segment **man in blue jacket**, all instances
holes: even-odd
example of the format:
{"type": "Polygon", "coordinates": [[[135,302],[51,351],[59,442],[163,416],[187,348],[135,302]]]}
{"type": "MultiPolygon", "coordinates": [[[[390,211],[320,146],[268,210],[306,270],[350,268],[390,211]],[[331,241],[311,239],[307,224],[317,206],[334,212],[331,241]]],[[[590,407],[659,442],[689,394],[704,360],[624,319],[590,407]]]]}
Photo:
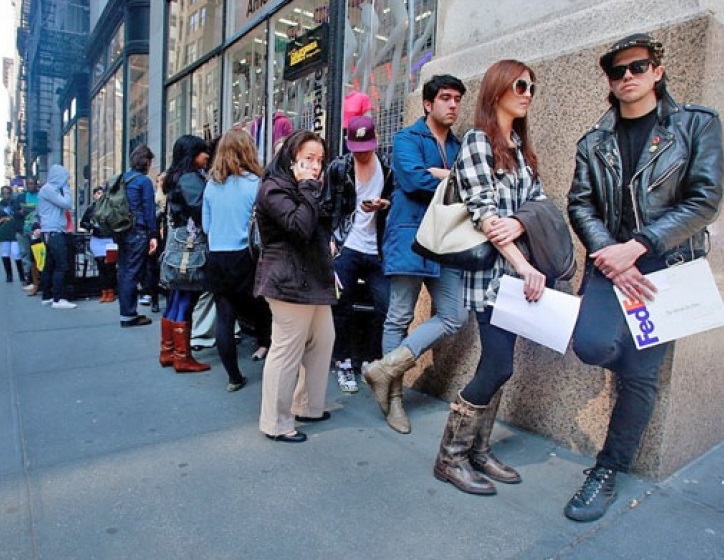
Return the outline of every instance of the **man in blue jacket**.
{"type": "Polygon", "coordinates": [[[459,270],[442,267],[413,253],[411,246],[418,228],[439,182],[448,175],[459,149],[460,142],[451,129],[457,119],[461,100],[467,89],[460,80],[450,75],[436,75],[423,85],[424,116],[395,135],[393,142],[393,167],[396,183],[392,196],[392,204],[386,226],[383,247],[385,275],[390,277],[390,302],[385,322],[382,342],[383,358],[363,367],[363,373],[391,427],[401,433],[409,433],[411,428],[402,404],[402,377],[421,355],[444,336],[455,333],[464,323],[468,315],[462,304],[462,274],[459,270]],[[431,295],[437,313],[419,325],[408,337],[407,330],[414,317],[414,310],[423,283],[431,295]]]}
{"type": "Polygon", "coordinates": [[[155,155],[146,145],[139,145],[130,155],[130,168],[124,175],[123,181],[127,181],[125,189],[130,211],[134,218],[134,226],[122,234],[119,240],[118,280],[117,285],[120,310],[121,327],[133,327],[151,324],[151,319],[137,313],[138,295],[137,287],[145,272],[148,255],[154,253],[157,247],[156,230],[156,212],[153,184],[147,175],[155,155]]]}

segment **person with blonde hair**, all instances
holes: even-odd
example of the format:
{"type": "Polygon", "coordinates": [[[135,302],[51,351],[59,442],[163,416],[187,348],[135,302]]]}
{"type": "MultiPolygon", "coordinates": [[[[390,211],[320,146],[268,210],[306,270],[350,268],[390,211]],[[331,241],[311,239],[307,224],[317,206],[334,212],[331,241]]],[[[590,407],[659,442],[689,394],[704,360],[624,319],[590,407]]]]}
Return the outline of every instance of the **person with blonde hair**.
{"type": "Polygon", "coordinates": [[[202,222],[208,235],[209,255],[207,266],[207,276],[216,306],[216,338],[218,353],[230,380],[226,391],[233,392],[242,388],[246,381],[239,368],[234,333],[235,323],[242,310],[251,307],[255,317],[263,315],[265,311],[252,296],[255,268],[248,247],[248,225],[256,198],[262,171],[255,145],[250,135],[244,131],[231,129],[220,138],[203,199],[202,222]]]}

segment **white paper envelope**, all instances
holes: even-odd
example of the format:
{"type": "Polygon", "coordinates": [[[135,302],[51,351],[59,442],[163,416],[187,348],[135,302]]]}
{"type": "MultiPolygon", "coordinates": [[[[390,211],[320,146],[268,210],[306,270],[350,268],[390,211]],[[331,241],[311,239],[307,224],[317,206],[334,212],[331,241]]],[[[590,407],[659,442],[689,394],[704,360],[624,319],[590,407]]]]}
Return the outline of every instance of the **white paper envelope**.
{"type": "Polygon", "coordinates": [[[523,291],[524,281],[521,279],[506,275],[501,278],[499,290],[491,318],[491,324],[550,348],[562,354],[566,351],[575,326],[580,306],[580,298],[554,290],[546,288],[542,297],[538,302],[532,303],[526,301],[523,291]]]}
{"type": "Polygon", "coordinates": [[[641,301],[625,297],[618,288],[614,288],[634,341],[638,349],[648,348],[673,340],[719,327],[724,326],[724,304],[707,260],[703,258],[697,260],[665,269],[646,275],[658,289],[654,301],[641,301]]]}

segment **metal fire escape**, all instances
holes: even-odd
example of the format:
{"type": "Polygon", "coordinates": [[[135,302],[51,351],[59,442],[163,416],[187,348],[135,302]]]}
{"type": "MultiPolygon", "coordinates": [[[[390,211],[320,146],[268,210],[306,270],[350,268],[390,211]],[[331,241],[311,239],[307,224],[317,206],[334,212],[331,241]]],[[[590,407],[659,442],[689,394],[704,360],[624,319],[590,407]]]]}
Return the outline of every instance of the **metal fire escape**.
{"type": "MultiPolygon", "coordinates": [[[[22,0],[20,23],[18,31],[18,51],[21,61],[18,75],[20,96],[24,99],[24,122],[18,122],[19,143],[23,145],[26,166],[31,167],[33,162],[41,160],[52,150],[54,140],[60,138],[59,121],[59,109],[56,102],[56,90],[63,87],[67,79],[86,69],[84,51],[88,36],[89,0],[22,0]]],[[[31,173],[32,169],[26,169],[26,173],[31,173]]]]}

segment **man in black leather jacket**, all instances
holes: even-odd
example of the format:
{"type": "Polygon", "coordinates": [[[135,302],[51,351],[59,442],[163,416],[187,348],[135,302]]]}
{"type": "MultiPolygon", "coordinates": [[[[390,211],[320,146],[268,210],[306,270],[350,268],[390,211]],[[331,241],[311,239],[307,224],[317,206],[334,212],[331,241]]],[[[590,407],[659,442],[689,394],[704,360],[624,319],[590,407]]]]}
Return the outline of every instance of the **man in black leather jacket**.
{"type": "Polygon", "coordinates": [[[637,350],[613,289],[614,284],[629,299],[652,300],[657,288],[643,275],[706,254],[706,226],[716,219],[722,196],[722,158],[721,125],[716,111],[703,107],[677,104],[666,91],[662,44],[646,34],[635,34],[616,42],[599,60],[609,82],[611,108],[578,143],[575,174],[567,200],[571,224],[589,254],[582,289],[584,295],[574,335],[573,349],[584,363],[604,367],[615,373],[618,395],[610,420],[606,441],[594,468],[587,471],[587,480],[565,507],[565,516],[577,521],[591,521],[602,517],[616,497],[615,478],[617,471],[626,472],[632,462],[655,405],[660,367],[669,345],[663,344],[637,350]]]}

